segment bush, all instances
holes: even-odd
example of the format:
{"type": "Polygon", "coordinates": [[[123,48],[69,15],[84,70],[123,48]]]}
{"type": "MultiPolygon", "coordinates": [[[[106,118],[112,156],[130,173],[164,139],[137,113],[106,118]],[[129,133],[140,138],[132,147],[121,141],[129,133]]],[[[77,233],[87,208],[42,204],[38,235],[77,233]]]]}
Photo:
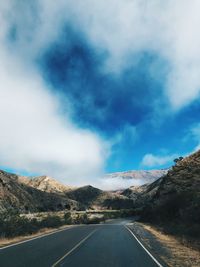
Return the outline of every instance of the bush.
{"type": "Polygon", "coordinates": [[[39,229],[39,226],[37,220],[34,219],[30,220],[24,217],[22,217],[16,212],[12,210],[10,211],[9,211],[1,213],[0,220],[0,235],[3,237],[12,237],[21,235],[26,234],[31,234],[35,232],[39,229]]]}
{"type": "Polygon", "coordinates": [[[91,224],[98,224],[102,222],[105,222],[105,217],[104,216],[102,217],[94,217],[90,218],[88,223],[91,224]]]}
{"type": "Polygon", "coordinates": [[[12,210],[8,211],[7,211],[0,214],[0,236],[3,237],[12,237],[29,234],[32,234],[38,231],[39,229],[49,227],[58,227],[64,224],[64,221],[58,216],[49,216],[40,221],[34,218],[35,219],[29,219],[25,217],[20,216],[20,214],[12,210]]]}
{"type": "Polygon", "coordinates": [[[40,223],[40,227],[43,228],[47,228],[45,227],[49,228],[58,227],[64,224],[64,223],[60,217],[55,215],[50,215],[52,216],[49,216],[43,219],[40,223]]]}
{"type": "Polygon", "coordinates": [[[184,159],[183,157],[178,157],[180,158],[175,158],[174,161],[175,165],[176,164],[184,159]]]}
{"type": "Polygon", "coordinates": [[[72,224],[72,220],[71,213],[70,212],[66,212],[64,215],[64,223],[67,224],[72,224]]]}
{"type": "Polygon", "coordinates": [[[169,198],[165,199],[165,201],[158,203],[150,205],[146,205],[146,206],[141,213],[140,221],[155,223],[161,226],[166,233],[174,234],[178,236],[182,236],[196,238],[200,238],[200,199],[198,195],[193,192],[181,192],[175,194],[169,198]]]}
{"type": "Polygon", "coordinates": [[[85,212],[84,214],[78,214],[74,221],[75,224],[88,224],[89,222],[88,216],[85,212]]]}
{"type": "Polygon", "coordinates": [[[181,221],[187,223],[199,222],[200,220],[200,203],[196,196],[192,193],[182,192],[181,193],[177,193],[173,195],[158,203],[157,203],[150,205],[146,205],[146,206],[143,210],[141,216],[142,220],[161,222],[168,221],[181,221]]]}

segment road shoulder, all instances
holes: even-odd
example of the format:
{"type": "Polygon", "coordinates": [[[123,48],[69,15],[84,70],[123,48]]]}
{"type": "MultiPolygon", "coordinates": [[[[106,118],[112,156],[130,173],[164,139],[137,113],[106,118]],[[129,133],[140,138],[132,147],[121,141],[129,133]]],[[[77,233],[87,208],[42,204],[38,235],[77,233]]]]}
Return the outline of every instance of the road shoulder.
{"type": "Polygon", "coordinates": [[[0,238],[0,249],[1,249],[8,246],[17,244],[23,242],[29,241],[38,238],[42,238],[42,237],[47,235],[56,233],[56,232],[68,229],[74,227],[74,225],[65,225],[58,228],[46,228],[42,229],[36,233],[29,235],[19,236],[12,238],[0,238]]]}
{"type": "Polygon", "coordinates": [[[146,247],[146,248],[168,265],[168,266],[173,267],[196,267],[200,266],[200,252],[187,246],[184,246],[179,240],[172,236],[164,234],[155,227],[143,223],[135,222],[128,225],[128,226],[136,235],[142,242],[146,247]]]}

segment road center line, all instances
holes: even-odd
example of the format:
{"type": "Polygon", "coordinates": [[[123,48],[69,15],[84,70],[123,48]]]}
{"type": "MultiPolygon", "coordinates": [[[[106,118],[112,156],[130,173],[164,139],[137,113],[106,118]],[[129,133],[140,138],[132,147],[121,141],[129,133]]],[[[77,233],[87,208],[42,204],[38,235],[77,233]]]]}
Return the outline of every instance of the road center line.
{"type": "Polygon", "coordinates": [[[150,253],[140,241],[132,231],[126,226],[124,226],[131,234],[142,247],[146,252],[152,259],[159,267],[164,267],[164,266],[160,264],[156,258],[150,253]]]}
{"type": "Polygon", "coordinates": [[[77,244],[69,251],[64,255],[56,262],[52,265],[52,267],[56,267],[57,265],[58,264],[65,258],[68,256],[82,244],[98,230],[99,229],[96,229],[94,230],[83,239],[77,244]]]}

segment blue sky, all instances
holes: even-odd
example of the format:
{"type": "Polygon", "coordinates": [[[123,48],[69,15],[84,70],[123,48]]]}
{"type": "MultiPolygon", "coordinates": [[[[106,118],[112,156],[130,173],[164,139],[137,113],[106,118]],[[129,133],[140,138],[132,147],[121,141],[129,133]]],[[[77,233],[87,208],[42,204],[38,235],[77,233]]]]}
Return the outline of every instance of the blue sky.
{"type": "MultiPolygon", "coordinates": [[[[152,78],[149,73],[149,69],[156,59],[156,56],[146,53],[140,55],[140,59],[136,66],[128,66],[128,68],[117,74],[101,72],[104,63],[104,59],[101,53],[96,52],[84,38],[77,33],[78,37],[74,38],[74,34],[68,33],[68,37],[71,41],[70,47],[66,51],[65,34],[57,41],[48,48],[39,60],[39,65],[47,83],[51,85],[53,90],[59,91],[73,103],[73,121],[81,127],[92,129],[104,138],[110,140],[115,139],[111,154],[106,163],[106,170],[110,172],[131,169],[140,169],[143,156],[148,152],[161,153],[158,151],[169,149],[164,153],[184,153],[180,148],[176,151],[173,143],[179,142],[176,136],[182,134],[178,130],[176,119],[167,116],[159,119],[158,126],[154,120],[155,112],[154,105],[167,105],[165,97],[162,92],[163,86],[162,82],[152,78]],[[169,133],[172,138],[168,141],[169,133]],[[117,138],[118,134],[122,137],[117,138]],[[172,151],[169,150],[173,147],[172,151]]],[[[171,161],[164,166],[169,166],[171,161]]]]}
{"type": "Polygon", "coordinates": [[[25,2],[10,1],[0,6],[2,31],[0,35],[1,61],[0,70],[2,74],[1,91],[1,112],[0,121],[3,129],[1,139],[1,168],[24,174],[46,174],[51,175],[67,183],[76,184],[87,183],[107,172],[123,171],[133,169],[159,169],[171,166],[175,157],[188,155],[199,148],[200,128],[199,120],[200,110],[199,100],[200,84],[200,54],[199,50],[200,38],[199,26],[200,20],[198,14],[199,2],[195,1],[190,5],[185,1],[167,1],[163,3],[158,0],[151,4],[144,1],[103,1],[94,4],[89,0],[82,2],[65,1],[59,0],[56,5],[47,0],[25,2]]]}

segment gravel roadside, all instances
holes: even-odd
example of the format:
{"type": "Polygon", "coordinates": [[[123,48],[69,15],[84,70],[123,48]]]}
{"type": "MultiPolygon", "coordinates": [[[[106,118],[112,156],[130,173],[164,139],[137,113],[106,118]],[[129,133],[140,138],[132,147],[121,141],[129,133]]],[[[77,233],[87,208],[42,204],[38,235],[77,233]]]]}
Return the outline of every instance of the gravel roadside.
{"type": "Polygon", "coordinates": [[[128,226],[134,233],[139,238],[149,251],[159,259],[161,259],[167,266],[172,267],[200,267],[200,251],[196,250],[192,248],[182,244],[178,239],[173,236],[164,234],[155,227],[151,225],[137,222],[130,223],[128,226]]]}

